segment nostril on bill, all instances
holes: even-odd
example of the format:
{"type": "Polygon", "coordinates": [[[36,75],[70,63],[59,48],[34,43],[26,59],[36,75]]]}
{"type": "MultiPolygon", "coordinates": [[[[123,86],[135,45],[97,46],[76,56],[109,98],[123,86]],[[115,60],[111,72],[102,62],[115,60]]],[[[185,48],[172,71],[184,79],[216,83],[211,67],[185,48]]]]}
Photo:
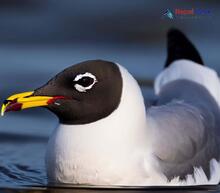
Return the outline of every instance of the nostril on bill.
{"type": "Polygon", "coordinates": [[[6,105],[9,103],[16,103],[17,101],[17,99],[11,100],[6,100],[8,99],[4,100],[3,104],[6,105]]]}
{"type": "Polygon", "coordinates": [[[5,105],[9,103],[10,102],[12,101],[10,100],[4,100],[3,104],[5,105]]]}

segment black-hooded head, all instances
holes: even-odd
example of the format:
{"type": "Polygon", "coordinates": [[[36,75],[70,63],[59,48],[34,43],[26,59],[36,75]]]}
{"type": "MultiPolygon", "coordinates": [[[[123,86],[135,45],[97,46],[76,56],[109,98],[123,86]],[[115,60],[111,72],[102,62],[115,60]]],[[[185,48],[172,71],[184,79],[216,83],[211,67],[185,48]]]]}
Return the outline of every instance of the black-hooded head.
{"type": "Polygon", "coordinates": [[[27,103],[22,103],[25,101],[29,101],[29,107],[44,106],[57,115],[61,123],[68,124],[84,124],[96,121],[110,115],[118,106],[121,100],[122,88],[122,79],[119,67],[114,63],[101,60],[91,60],[77,64],[65,69],[50,80],[43,86],[32,92],[14,95],[8,98],[5,103],[5,111],[18,110],[25,108],[29,108],[27,103]],[[34,101],[39,102],[34,104],[34,101]]]}

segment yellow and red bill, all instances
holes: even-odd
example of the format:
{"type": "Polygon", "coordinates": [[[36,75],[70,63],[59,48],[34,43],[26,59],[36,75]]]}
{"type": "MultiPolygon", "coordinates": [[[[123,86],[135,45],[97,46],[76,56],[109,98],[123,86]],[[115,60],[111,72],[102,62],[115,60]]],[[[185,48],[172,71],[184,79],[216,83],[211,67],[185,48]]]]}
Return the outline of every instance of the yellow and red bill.
{"type": "Polygon", "coordinates": [[[4,112],[13,111],[17,111],[29,108],[38,107],[47,106],[52,103],[59,99],[63,99],[66,97],[62,96],[36,96],[34,95],[34,91],[29,91],[31,92],[25,92],[16,94],[9,97],[5,100],[2,106],[1,111],[1,116],[2,116],[6,113],[4,112]]]}

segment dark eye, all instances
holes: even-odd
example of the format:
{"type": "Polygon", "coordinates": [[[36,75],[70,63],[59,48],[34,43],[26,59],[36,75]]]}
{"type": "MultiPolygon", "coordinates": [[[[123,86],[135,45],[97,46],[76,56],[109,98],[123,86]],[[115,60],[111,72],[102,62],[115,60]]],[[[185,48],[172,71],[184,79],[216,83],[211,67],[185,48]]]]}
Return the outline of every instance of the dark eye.
{"type": "Polygon", "coordinates": [[[90,77],[85,77],[87,76],[81,78],[77,81],[76,82],[76,83],[84,87],[87,87],[93,84],[94,83],[94,79],[90,77]]]}

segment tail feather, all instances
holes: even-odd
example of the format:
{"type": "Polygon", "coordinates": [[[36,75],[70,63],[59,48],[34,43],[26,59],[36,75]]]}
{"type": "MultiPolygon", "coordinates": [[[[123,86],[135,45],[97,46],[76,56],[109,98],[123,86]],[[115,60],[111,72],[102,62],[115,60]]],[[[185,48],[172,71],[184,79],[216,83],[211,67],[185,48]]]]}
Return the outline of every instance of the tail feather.
{"type": "Polygon", "coordinates": [[[167,39],[167,50],[168,54],[167,59],[165,64],[165,68],[167,67],[173,62],[180,59],[187,59],[195,62],[199,64],[204,65],[204,64],[201,57],[199,53],[195,47],[185,35],[180,31],[176,29],[172,29],[168,32],[167,39]]]}

